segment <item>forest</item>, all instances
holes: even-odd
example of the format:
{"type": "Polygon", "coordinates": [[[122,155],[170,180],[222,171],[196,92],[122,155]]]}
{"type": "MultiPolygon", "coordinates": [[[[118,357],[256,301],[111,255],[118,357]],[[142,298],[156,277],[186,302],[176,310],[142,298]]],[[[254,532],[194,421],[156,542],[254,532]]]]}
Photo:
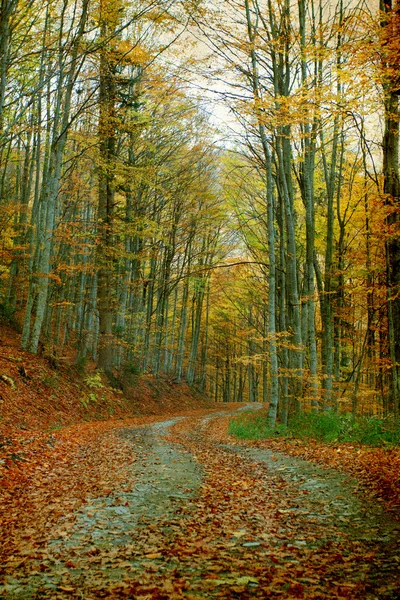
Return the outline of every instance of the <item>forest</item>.
{"type": "Polygon", "coordinates": [[[0,0],[0,598],[7,600],[400,600],[400,180],[399,176],[400,0],[0,0]]]}
{"type": "Polygon", "coordinates": [[[358,415],[395,415],[400,411],[400,293],[399,180],[400,6],[397,0],[347,0],[144,0],[0,0],[0,307],[2,316],[21,330],[22,349],[59,359],[66,356],[82,369],[91,361],[116,384],[122,373],[135,378],[142,374],[165,375],[178,384],[181,380],[218,402],[269,402],[268,423],[283,422],[299,411],[336,411],[358,415]]]}

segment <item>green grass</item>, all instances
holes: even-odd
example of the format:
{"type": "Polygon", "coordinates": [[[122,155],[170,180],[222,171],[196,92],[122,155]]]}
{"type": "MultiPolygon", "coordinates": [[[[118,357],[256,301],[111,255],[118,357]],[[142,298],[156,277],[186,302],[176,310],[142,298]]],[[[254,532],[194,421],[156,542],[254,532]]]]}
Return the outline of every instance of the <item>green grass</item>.
{"type": "Polygon", "coordinates": [[[380,417],[376,416],[353,418],[351,414],[339,414],[331,412],[323,413],[314,412],[312,413],[302,413],[293,417],[287,427],[279,424],[272,430],[268,425],[266,415],[257,415],[253,413],[245,413],[233,419],[229,426],[229,433],[240,439],[264,439],[278,437],[309,439],[314,439],[325,442],[347,442],[364,444],[373,446],[400,445],[400,424],[391,417],[380,417]]]}

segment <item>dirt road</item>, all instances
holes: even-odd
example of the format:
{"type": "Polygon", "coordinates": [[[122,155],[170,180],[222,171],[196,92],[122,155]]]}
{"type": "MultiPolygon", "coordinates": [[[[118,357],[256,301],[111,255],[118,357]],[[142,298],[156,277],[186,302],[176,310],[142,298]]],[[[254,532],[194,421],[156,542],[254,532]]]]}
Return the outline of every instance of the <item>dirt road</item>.
{"type": "MultiPolygon", "coordinates": [[[[22,550],[12,555],[2,569],[0,597],[14,599],[102,598],[163,599],[236,598],[391,599],[400,598],[400,526],[386,515],[378,503],[361,495],[357,482],[348,477],[302,460],[229,442],[220,435],[220,422],[227,415],[223,412],[185,418],[181,417],[136,428],[122,426],[114,430],[107,442],[112,455],[114,442],[132,450],[135,460],[124,468],[124,476],[112,490],[85,500],[78,508],[60,516],[47,532],[37,537],[30,530],[28,546],[23,544],[23,531],[18,532],[22,550]]],[[[120,455],[116,452],[115,473],[119,470],[120,455]]]]}

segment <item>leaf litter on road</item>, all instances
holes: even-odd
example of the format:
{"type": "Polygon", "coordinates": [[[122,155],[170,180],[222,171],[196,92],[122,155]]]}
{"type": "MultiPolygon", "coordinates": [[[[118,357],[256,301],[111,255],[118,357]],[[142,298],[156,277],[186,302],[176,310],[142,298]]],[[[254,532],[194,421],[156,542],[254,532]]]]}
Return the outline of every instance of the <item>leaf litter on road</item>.
{"type": "MultiPolygon", "coordinates": [[[[16,484],[7,494],[15,494],[15,506],[8,495],[7,509],[10,513],[2,541],[4,563],[1,572],[3,591],[6,598],[136,598],[140,599],[217,598],[313,598],[317,599],[396,598],[400,560],[393,551],[399,537],[380,542],[375,539],[362,540],[347,530],[342,505],[338,498],[337,513],[321,514],[321,500],[314,498],[314,489],[301,490],[301,472],[298,481],[285,478],[278,460],[268,463],[223,446],[209,435],[209,422],[217,425],[224,417],[205,418],[205,411],[200,415],[154,427],[122,422],[116,427],[90,428],[63,444],[45,459],[49,466],[27,476],[20,487],[16,484]]],[[[358,517],[368,529],[365,514],[358,517]]]]}

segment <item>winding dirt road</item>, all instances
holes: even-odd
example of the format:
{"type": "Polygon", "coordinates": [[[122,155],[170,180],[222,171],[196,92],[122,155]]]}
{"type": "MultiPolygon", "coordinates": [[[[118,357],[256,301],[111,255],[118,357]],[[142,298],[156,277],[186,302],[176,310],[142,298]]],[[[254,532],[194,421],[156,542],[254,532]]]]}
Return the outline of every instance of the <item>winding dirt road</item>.
{"type": "MultiPolygon", "coordinates": [[[[357,482],[349,477],[302,460],[269,451],[228,442],[221,433],[227,413],[223,411],[162,421],[135,428],[123,426],[114,429],[106,444],[112,456],[113,446],[121,443],[136,459],[124,468],[124,476],[112,490],[86,500],[77,508],[59,517],[46,534],[33,540],[30,532],[30,549],[13,554],[2,570],[0,597],[6,599],[123,598],[156,600],[167,599],[233,598],[391,599],[400,598],[400,526],[386,515],[378,503],[361,496],[357,482]]],[[[115,453],[115,473],[119,468],[120,454],[115,453]]]]}

